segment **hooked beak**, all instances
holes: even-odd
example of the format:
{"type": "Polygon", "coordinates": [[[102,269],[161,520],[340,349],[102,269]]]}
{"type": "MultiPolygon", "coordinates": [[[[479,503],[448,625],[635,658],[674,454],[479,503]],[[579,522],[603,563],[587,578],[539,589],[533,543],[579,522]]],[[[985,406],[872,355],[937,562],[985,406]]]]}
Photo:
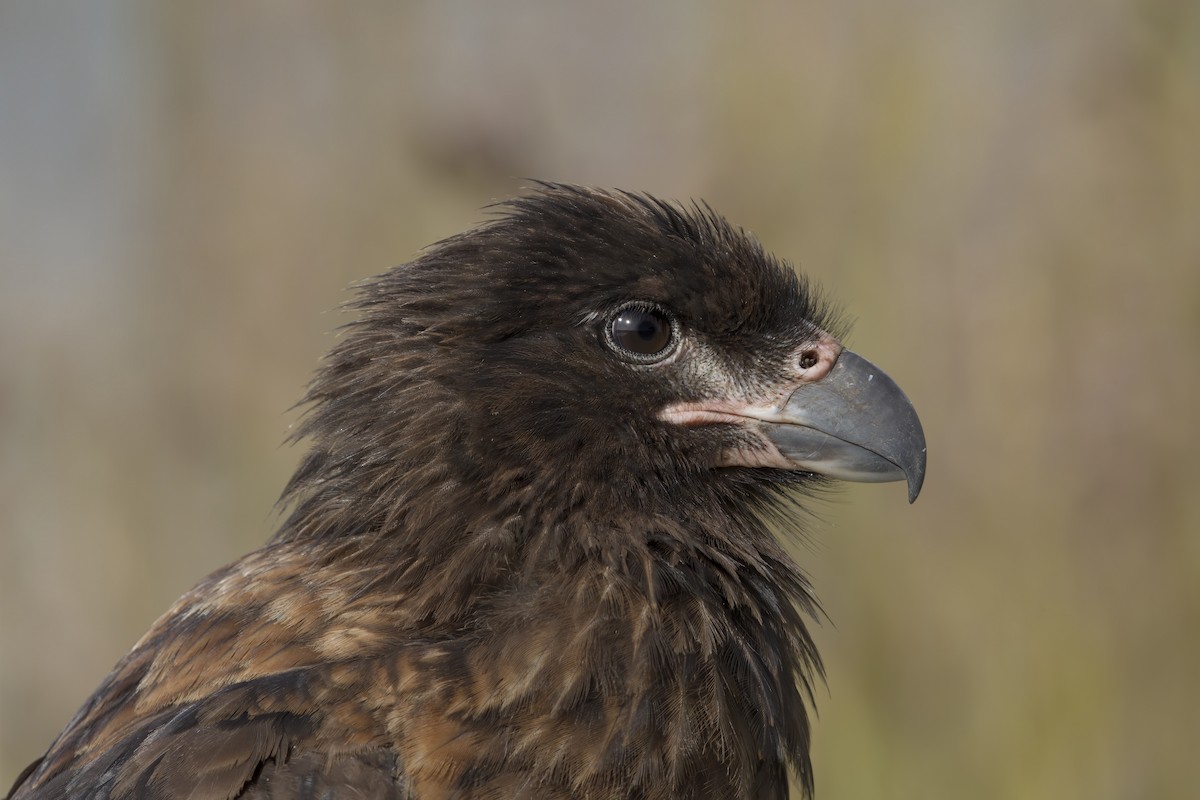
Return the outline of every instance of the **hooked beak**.
{"type": "Polygon", "coordinates": [[[921,424],[910,401],[892,379],[868,361],[848,350],[842,350],[829,373],[815,382],[800,384],[781,407],[768,414],[754,415],[765,424],[762,431],[793,468],[851,481],[872,482],[907,481],[909,502],[915,501],[923,482],[926,464],[926,445],[921,424]]]}

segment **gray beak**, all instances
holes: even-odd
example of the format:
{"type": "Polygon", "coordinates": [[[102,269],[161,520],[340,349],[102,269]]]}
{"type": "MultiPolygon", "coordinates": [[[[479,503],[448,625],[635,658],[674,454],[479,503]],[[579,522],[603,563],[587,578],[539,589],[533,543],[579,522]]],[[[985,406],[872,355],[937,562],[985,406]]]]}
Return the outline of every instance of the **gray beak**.
{"type": "Polygon", "coordinates": [[[843,350],[835,365],[824,378],[796,389],[779,413],[764,426],[765,432],[781,453],[799,469],[850,481],[871,482],[907,481],[910,504],[918,496],[923,482],[926,464],[926,444],[921,424],[910,401],[894,381],[871,363],[850,351],[843,350]]]}

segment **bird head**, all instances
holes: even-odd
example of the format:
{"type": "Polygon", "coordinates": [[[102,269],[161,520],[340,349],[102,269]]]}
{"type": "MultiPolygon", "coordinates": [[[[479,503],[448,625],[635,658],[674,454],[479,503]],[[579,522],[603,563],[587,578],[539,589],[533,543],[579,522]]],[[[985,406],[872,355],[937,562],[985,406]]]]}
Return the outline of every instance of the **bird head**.
{"type": "Polygon", "coordinates": [[[649,497],[687,507],[720,486],[763,487],[820,482],[821,477],[858,481],[907,480],[910,501],[920,490],[925,468],[925,444],[919,419],[905,395],[885,373],[841,345],[839,317],[814,286],[706,206],[680,207],[647,196],[546,183],[535,192],[500,205],[498,219],[432,247],[418,259],[365,283],[357,305],[362,313],[315,381],[308,399],[315,407],[302,432],[315,438],[313,468],[355,475],[355,485],[373,490],[369,504],[395,507],[419,486],[445,493],[449,485],[467,486],[478,498],[506,498],[505,515],[543,504],[577,504],[593,498],[606,508],[649,497]]]}

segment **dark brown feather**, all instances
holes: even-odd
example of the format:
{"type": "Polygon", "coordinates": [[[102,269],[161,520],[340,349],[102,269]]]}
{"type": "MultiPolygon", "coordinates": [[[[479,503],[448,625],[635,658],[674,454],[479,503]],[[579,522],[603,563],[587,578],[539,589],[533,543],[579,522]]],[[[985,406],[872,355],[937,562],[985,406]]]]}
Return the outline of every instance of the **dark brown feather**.
{"type": "Polygon", "coordinates": [[[811,789],[806,696],[821,667],[804,622],[817,609],[806,580],[767,528],[770,515],[787,517],[787,494],[815,484],[813,476],[770,469],[710,468],[713,453],[731,443],[701,431],[673,432],[655,419],[655,409],[690,392],[698,373],[642,374],[605,356],[590,316],[631,297],[667,304],[752,381],[759,362],[781,357],[787,342],[834,326],[829,310],[802,281],[708,209],[684,210],[646,197],[553,185],[507,204],[503,216],[363,285],[357,312],[305,398],[311,409],[299,433],[312,447],[283,495],[291,513],[271,543],[206,579],[177,603],[116,668],[9,797],[192,798],[785,798],[789,771],[811,789]]]}

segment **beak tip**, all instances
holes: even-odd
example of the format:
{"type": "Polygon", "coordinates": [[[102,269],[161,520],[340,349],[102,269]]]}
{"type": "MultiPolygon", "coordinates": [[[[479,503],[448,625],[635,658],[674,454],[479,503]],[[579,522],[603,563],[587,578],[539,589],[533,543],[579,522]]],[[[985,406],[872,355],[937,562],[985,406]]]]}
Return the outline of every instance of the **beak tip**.
{"type": "Polygon", "coordinates": [[[925,475],[926,459],[926,448],[922,446],[919,459],[911,469],[905,470],[908,488],[908,499],[910,504],[914,503],[921,491],[925,475]]]}

